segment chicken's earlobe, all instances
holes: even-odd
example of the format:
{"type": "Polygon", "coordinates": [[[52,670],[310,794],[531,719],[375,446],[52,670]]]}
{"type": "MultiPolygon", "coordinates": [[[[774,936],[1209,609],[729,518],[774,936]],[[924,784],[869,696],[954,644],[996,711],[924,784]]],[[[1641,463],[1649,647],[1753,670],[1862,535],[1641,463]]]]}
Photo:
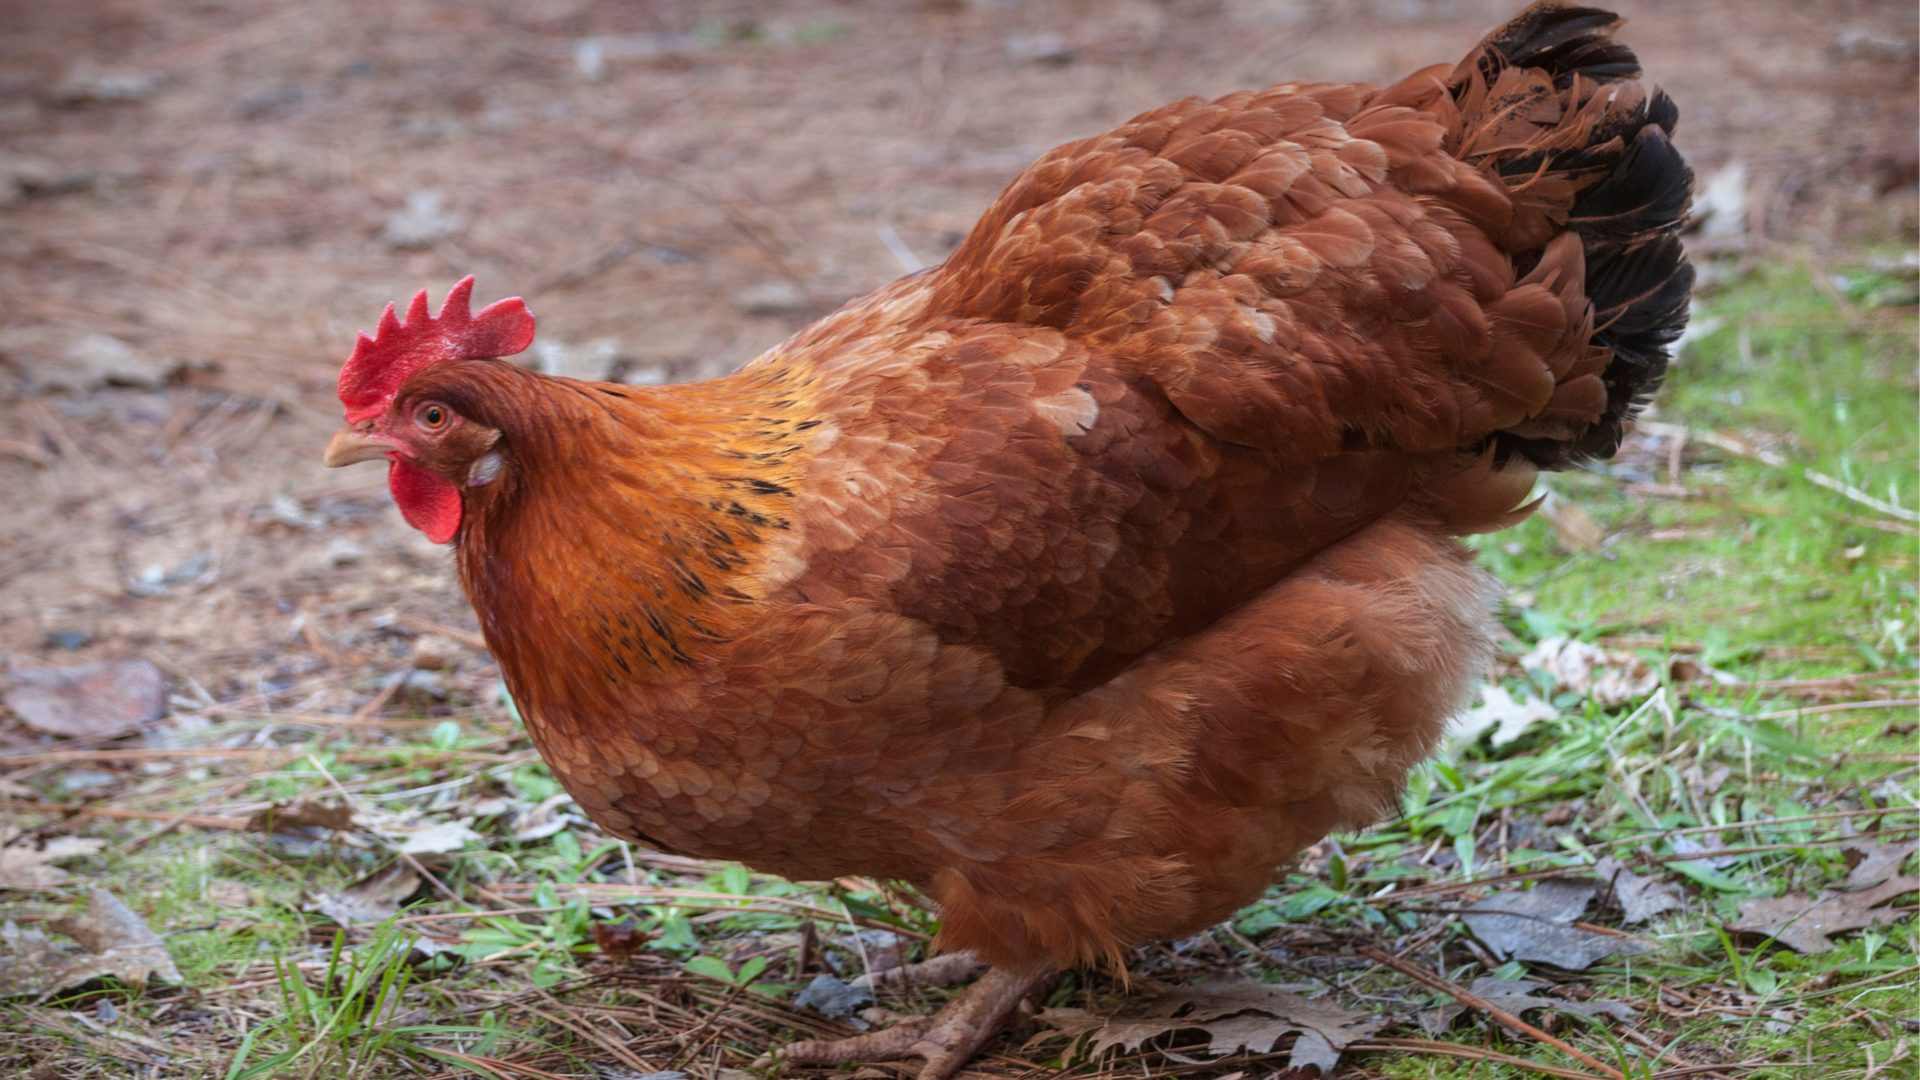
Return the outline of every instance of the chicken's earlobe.
{"type": "Polygon", "coordinates": [[[501,473],[504,463],[502,456],[496,451],[490,451],[475,460],[469,468],[466,483],[468,487],[480,487],[492,483],[501,473]]]}

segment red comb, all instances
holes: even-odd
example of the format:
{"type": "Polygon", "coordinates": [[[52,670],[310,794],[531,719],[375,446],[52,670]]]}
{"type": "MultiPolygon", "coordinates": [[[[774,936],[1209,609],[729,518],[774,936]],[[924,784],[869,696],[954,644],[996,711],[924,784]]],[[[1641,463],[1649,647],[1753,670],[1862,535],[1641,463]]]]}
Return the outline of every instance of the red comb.
{"type": "Polygon", "coordinates": [[[424,367],[443,360],[492,358],[516,354],[528,348],[534,338],[535,320],[519,297],[500,300],[473,314],[469,309],[474,280],[470,274],[451,289],[437,317],[429,314],[427,292],[423,289],[412,300],[404,324],[396,316],[394,304],[388,303],[373,337],[360,333],[354,351],[340,373],[338,394],[346,408],[346,421],[351,424],[383,412],[407,377],[424,367]]]}

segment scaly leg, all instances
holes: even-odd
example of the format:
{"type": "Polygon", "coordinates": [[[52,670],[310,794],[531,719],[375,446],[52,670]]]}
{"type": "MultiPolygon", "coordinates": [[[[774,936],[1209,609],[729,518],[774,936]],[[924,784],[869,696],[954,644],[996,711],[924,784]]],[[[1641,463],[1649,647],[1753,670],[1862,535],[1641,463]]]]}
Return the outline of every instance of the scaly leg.
{"type": "Polygon", "coordinates": [[[778,1054],[782,1066],[835,1066],[849,1062],[893,1061],[917,1056],[927,1061],[917,1080],[947,1080],[976,1055],[981,1045],[1000,1030],[1022,999],[1055,972],[1050,967],[1013,969],[993,967],[934,1016],[901,1022],[885,1030],[840,1040],[795,1042],[778,1054]]]}

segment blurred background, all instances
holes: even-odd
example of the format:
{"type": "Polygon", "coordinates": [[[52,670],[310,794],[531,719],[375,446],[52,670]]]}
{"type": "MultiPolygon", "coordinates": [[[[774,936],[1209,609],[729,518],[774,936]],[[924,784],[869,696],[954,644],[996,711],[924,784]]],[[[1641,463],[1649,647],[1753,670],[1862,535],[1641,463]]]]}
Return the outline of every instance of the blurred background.
{"type": "MultiPolygon", "coordinates": [[[[340,363],[386,302],[478,275],[477,301],[522,294],[541,320],[541,343],[523,360],[560,374],[641,382],[705,378],[729,370],[844,301],[949,253],[995,194],[1040,152],[1168,101],[1292,79],[1383,82],[1458,55],[1520,5],[1509,0],[1093,0],[1074,2],[765,3],[520,0],[511,3],[21,0],[0,7],[0,610],[0,653],[66,659],[140,655],[216,697],[292,684],[328,659],[286,629],[297,612],[344,640],[395,607],[468,626],[443,554],[400,523],[373,468],[328,475],[317,458],[339,410],[331,388],[340,363]]],[[[1773,256],[1821,261],[1835,251],[1911,238],[1916,222],[1915,8],[1909,2],[1754,0],[1626,1],[1627,38],[1682,108],[1679,141],[1703,182],[1719,180],[1703,243],[1738,261],[1773,256]]]]}

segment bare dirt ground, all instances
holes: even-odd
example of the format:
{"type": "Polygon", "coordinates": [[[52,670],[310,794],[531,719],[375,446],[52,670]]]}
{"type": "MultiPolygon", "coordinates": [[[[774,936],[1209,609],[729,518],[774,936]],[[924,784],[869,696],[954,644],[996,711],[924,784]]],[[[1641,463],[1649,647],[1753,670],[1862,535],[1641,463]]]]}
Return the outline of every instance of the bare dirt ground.
{"type": "MultiPolygon", "coordinates": [[[[480,300],[524,294],[541,320],[542,362],[556,372],[633,380],[696,379],[726,371],[837,304],[950,251],[996,192],[1039,152],[1166,101],[1290,79],[1384,82],[1426,63],[1454,59],[1517,5],[1499,0],[1232,0],[1216,2],[821,4],[217,2],[174,5],[72,0],[0,5],[0,324],[0,649],[19,665],[139,656],[158,662],[182,694],[329,710],[360,702],[403,646],[394,614],[471,626],[444,554],[399,522],[374,467],[329,476],[317,457],[338,412],[331,385],[358,329],[371,327],[384,303],[476,273],[480,300]]],[[[1734,159],[1750,169],[1750,225],[1771,243],[1825,247],[1912,236],[1915,225],[1915,12],[1905,3],[1627,2],[1628,39],[1682,106],[1681,144],[1704,178],[1734,159]]],[[[35,738],[15,721],[0,742],[35,738]]]]}

